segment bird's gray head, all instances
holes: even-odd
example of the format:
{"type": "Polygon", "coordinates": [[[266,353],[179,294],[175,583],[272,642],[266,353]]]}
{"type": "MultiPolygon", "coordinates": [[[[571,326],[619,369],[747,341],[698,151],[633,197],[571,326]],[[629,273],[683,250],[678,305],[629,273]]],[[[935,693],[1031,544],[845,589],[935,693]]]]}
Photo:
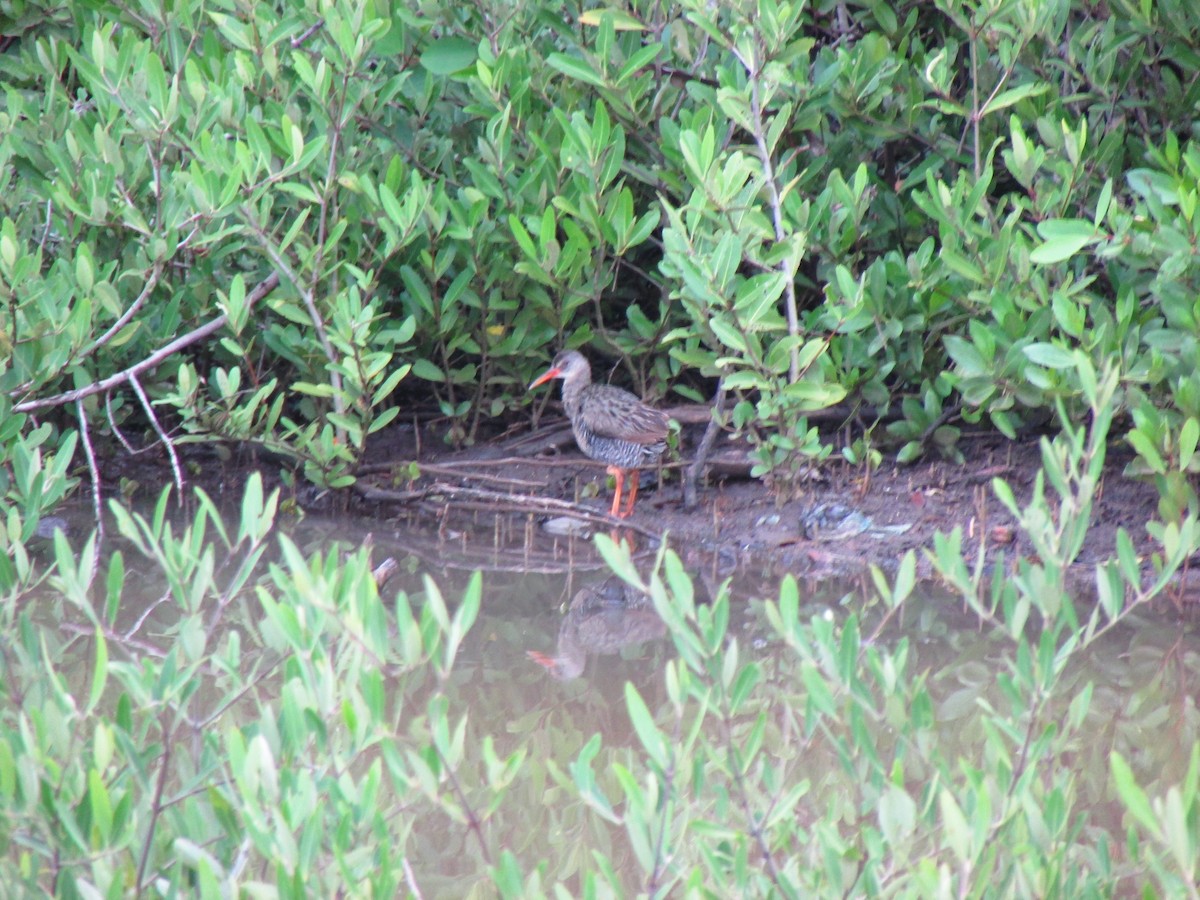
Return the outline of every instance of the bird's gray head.
{"type": "Polygon", "coordinates": [[[576,350],[568,350],[560,353],[556,356],[550,368],[530,384],[529,389],[536,387],[552,379],[570,379],[582,375],[587,376],[585,380],[590,379],[590,366],[586,358],[576,350]]]}
{"type": "Polygon", "coordinates": [[[579,351],[569,350],[558,354],[553,361],[552,368],[557,370],[561,373],[558,377],[568,377],[576,371],[590,371],[590,366],[587,360],[579,351]]]}

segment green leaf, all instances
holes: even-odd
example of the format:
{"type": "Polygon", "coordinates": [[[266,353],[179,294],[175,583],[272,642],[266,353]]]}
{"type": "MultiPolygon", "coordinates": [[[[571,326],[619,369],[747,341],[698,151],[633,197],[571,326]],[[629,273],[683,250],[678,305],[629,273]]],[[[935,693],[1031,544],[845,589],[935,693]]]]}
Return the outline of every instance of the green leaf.
{"type": "Polygon", "coordinates": [[[888,845],[894,848],[912,832],[916,822],[916,804],[910,795],[901,788],[891,784],[879,799],[878,816],[880,828],[888,845]]]}
{"type": "Polygon", "coordinates": [[[568,765],[568,769],[583,801],[605,820],[613,824],[620,824],[621,819],[613,810],[611,802],[596,782],[592,764],[602,745],[601,735],[597,732],[580,751],[576,759],[568,765]]]}
{"type": "Polygon", "coordinates": [[[841,402],[847,394],[847,387],[831,382],[806,379],[786,386],[780,394],[797,410],[805,412],[820,410],[841,402]]]}
{"type": "Polygon", "coordinates": [[[1189,417],[1184,423],[1180,431],[1179,440],[1179,465],[1181,469],[1186,469],[1195,454],[1198,442],[1200,442],[1200,424],[1195,417],[1189,417]]]}
{"type": "Polygon", "coordinates": [[[263,484],[260,474],[256,472],[252,474],[245,487],[241,512],[241,520],[238,538],[239,542],[246,539],[253,539],[260,531],[260,519],[264,510],[263,484]]]}
{"type": "Polygon", "coordinates": [[[897,454],[897,462],[903,464],[912,462],[919,458],[923,451],[923,447],[920,441],[913,440],[906,443],[897,454]]]}
{"type": "Polygon", "coordinates": [[[105,580],[106,590],[105,617],[110,628],[115,622],[120,608],[120,599],[125,580],[125,569],[123,556],[120,551],[116,551],[110,558],[108,571],[105,580]]]}
{"type": "Polygon", "coordinates": [[[891,606],[897,606],[911,594],[915,586],[916,578],[916,558],[913,551],[909,550],[902,559],[897,572],[891,595],[891,606]]]}
{"type": "Polygon", "coordinates": [[[987,284],[987,279],[983,271],[974,261],[969,260],[961,254],[949,248],[943,248],[939,254],[941,260],[953,272],[977,284],[987,284]]]}
{"type": "Polygon", "coordinates": [[[737,711],[754,690],[759,682],[761,673],[757,664],[752,662],[741,669],[730,691],[730,711],[737,711]]]}
{"type": "Polygon", "coordinates": [[[819,713],[831,717],[836,714],[836,708],[832,693],[825,679],[817,668],[813,664],[806,663],[801,666],[801,679],[807,691],[808,700],[819,713]]]}
{"type": "Polygon", "coordinates": [[[1035,343],[1024,348],[1024,354],[1031,362],[1049,369],[1059,370],[1074,369],[1076,362],[1071,352],[1057,345],[1049,343],[1035,343]]]}
{"type": "Polygon", "coordinates": [[[1027,98],[1040,95],[1050,89],[1050,85],[1040,81],[1030,81],[1000,93],[985,104],[979,115],[985,116],[1011,106],[1027,98]]]}
{"type": "Polygon", "coordinates": [[[948,335],[942,340],[947,352],[951,358],[958,366],[964,377],[977,377],[983,375],[989,371],[989,367],[983,356],[975,344],[963,337],[954,335],[948,335]]]}
{"type": "Polygon", "coordinates": [[[942,789],[939,793],[938,798],[942,821],[942,833],[953,851],[960,861],[964,863],[969,862],[970,852],[970,831],[961,808],[954,796],[948,789],[942,789]]]}
{"type": "Polygon", "coordinates": [[[1147,796],[1137,782],[1130,767],[1119,752],[1113,751],[1110,756],[1110,765],[1114,781],[1118,794],[1126,808],[1136,821],[1152,835],[1161,840],[1162,837],[1158,821],[1147,796]]]}
{"type": "Polygon", "coordinates": [[[629,545],[626,541],[617,542],[607,535],[602,533],[597,533],[594,539],[594,543],[605,563],[611,571],[629,584],[645,591],[646,587],[642,581],[633,562],[629,545]]]}
{"type": "Polygon", "coordinates": [[[1066,260],[1077,253],[1088,244],[1098,242],[1103,236],[1092,222],[1082,219],[1050,219],[1039,223],[1037,231],[1045,242],[1030,253],[1030,261],[1039,264],[1053,264],[1066,260]]]}
{"type": "Polygon", "coordinates": [[[1111,562],[1102,566],[1097,566],[1095,576],[1097,600],[1099,606],[1110,620],[1116,619],[1123,609],[1125,588],[1117,564],[1111,562]]]}
{"type": "Polygon", "coordinates": [[[616,9],[599,8],[585,11],[579,17],[580,24],[594,27],[599,26],[604,19],[611,21],[613,29],[617,31],[646,31],[647,27],[640,21],[632,15],[624,11],[616,9]]]}
{"type": "Polygon", "coordinates": [[[1111,205],[1113,193],[1113,183],[1111,178],[1105,179],[1105,181],[1096,205],[1095,215],[1093,221],[1097,229],[1106,216],[1111,205]]]}
{"type": "Polygon", "coordinates": [[[560,53],[553,53],[545,61],[553,68],[570,77],[598,88],[607,87],[604,79],[587,63],[577,58],[560,53]]]}
{"type": "Polygon", "coordinates": [[[668,769],[669,759],[666,741],[661,732],[655,724],[649,709],[632,683],[626,681],[625,688],[626,704],[631,721],[642,745],[654,763],[663,770],[668,769]]]}
{"type": "Polygon", "coordinates": [[[477,46],[463,38],[453,36],[438,39],[429,45],[420,56],[421,66],[434,75],[445,76],[456,74],[474,65],[476,60],[477,46]]]}
{"type": "Polygon", "coordinates": [[[90,769],[88,775],[88,794],[92,823],[102,845],[107,844],[111,833],[113,816],[110,797],[101,774],[94,769],[90,769]]]}
{"type": "Polygon", "coordinates": [[[1148,200],[1155,199],[1166,205],[1176,205],[1179,200],[1178,187],[1174,180],[1162,172],[1149,169],[1131,169],[1126,174],[1126,180],[1131,190],[1148,200]]]}
{"type": "Polygon", "coordinates": [[[1152,439],[1141,431],[1134,429],[1127,436],[1127,440],[1153,473],[1161,475],[1166,473],[1167,467],[1152,439]]]}
{"type": "Polygon", "coordinates": [[[102,696],[106,685],[109,666],[106,640],[101,629],[97,627],[94,634],[95,648],[93,676],[85,714],[89,715],[94,711],[102,696]]]}
{"type": "Polygon", "coordinates": [[[1037,231],[1042,238],[1048,240],[1067,238],[1093,238],[1097,236],[1097,230],[1093,223],[1088,220],[1077,218],[1064,219],[1058,218],[1044,220],[1038,224],[1037,231]]]}
{"type": "Polygon", "coordinates": [[[721,342],[731,349],[744,354],[747,349],[745,340],[742,334],[722,317],[714,317],[709,322],[709,326],[721,342]]]}
{"type": "Polygon", "coordinates": [[[429,360],[421,358],[413,361],[411,368],[411,374],[424,380],[438,382],[445,382],[445,377],[441,369],[429,360]]]}
{"type": "Polygon", "coordinates": [[[794,576],[788,572],[784,577],[779,587],[779,598],[778,605],[780,622],[777,628],[781,637],[787,638],[797,627],[799,616],[799,586],[794,576]]]}
{"type": "Polygon", "coordinates": [[[89,249],[85,243],[78,248],[75,261],[75,276],[81,290],[85,293],[90,292],[94,284],[94,266],[89,249]]]}
{"type": "Polygon", "coordinates": [[[482,574],[477,571],[472,575],[460,604],[454,613],[446,639],[444,668],[447,672],[452,669],[459,645],[476,620],[480,608],[482,589],[482,574]]]}

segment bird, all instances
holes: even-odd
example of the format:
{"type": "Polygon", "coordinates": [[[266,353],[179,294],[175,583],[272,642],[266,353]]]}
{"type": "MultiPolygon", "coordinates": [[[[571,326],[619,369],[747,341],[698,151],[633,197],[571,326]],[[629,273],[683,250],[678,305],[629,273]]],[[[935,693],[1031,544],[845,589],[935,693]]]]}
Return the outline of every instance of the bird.
{"type": "Polygon", "coordinates": [[[579,351],[570,350],[557,354],[550,368],[528,385],[531,390],[552,379],[562,379],[562,399],[577,445],[588,457],[607,464],[607,472],[615,477],[615,490],[610,515],[624,519],[631,515],[636,501],[641,467],[653,465],[665,450],[670,420],[667,414],[646,404],[634,394],[614,386],[591,383],[591,368],[586,358],[579,351]],[[622,507],[622,496],[627,477],[629,485],[627,506],[622,507]]]}
{"type": "Polygon", "coordinates": [[[666,624],[657,614],[649,597],[616,576],[610,576],[598,583],[585,586],[574,595],[560,628],[555,654],[551,656],[534,650],[527,651],[527,656],[540,665],[556,680],[569,681],[582,675],[589,655],[610,655],[620,653],[625,647],[660,639],[666,635],[666,624]]]}

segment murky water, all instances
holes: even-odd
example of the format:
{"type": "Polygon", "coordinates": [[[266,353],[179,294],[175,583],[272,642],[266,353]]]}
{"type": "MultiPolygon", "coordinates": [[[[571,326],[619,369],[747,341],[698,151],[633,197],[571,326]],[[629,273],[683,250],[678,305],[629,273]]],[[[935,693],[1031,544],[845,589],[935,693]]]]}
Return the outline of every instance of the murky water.
{"type": "MultiPolygon", "coordinates": [[[[461,647],[451,679],[442,687],[456,716],[467,715],[472,739],[491,734],[501,756],[518,746],[528,749],[527,770],[483,826],[484,838],[447,819],[421,822],[409,837],[408,852],[425,896],[458,896],[498,848],[554,860],[548,877],[566,882],[589,862],[593,849],[605,854],[631,889],[640,883],[639,868],[622,828],[589,815],[572,796],[569,773],[582,748],[598,733],[607,751],[629,761],[643,755],[626,707],[626,683],[633,684],[652,711],[669,702],[662,669],[677,654],[665,627],[650,605],[605,573],[586,541],[537,535],[395,529],[382,522],[335,522],[309,518],[286,529],[305,552],[326,548],[333,535],[352,548],[372,533],[376,558],[395,557],[401,573],[384,590],[390,596],[403,589],[419,599],[422,574],[432,574],[450,603],[460,596],[473,570],[484,571],[484,599],[479,618],[461,647]]],[[[1116,749],[1131,761],[1147,791],[1161,790],[1182,780],[1200,730],[1194,685],[1200,682],[1200,632],[1194,622],[1179,622],[1173,611],[1138,616],[1097,643],[1064,677],[1058,694],[1071,699],[1089,681],[1094,687],[1083,734],[1064,761],[1076,771],[1079,795],[1092,812],[1091,826],[1122,835],[1121,812],[1109,786],[1109,752],[1116,749]]],[[[927,679],[943,753],[969,760],[983,739],[978,713],[981,705],[1004,705],[1003,681],[1011,665],[1007,641],[934,589],[926,589],[873,637],[884,646],[909,641],[908,671],[927,679]]],[[[799,661],[768,627],[761,600],[775,598],[777,576],[763,560],[741,561],[695,548],[688,556],[701,600],[729,576],[733,601],[729,630],[743,652],[758,659],[768,681],[800,684],[799,661]]],[[[151,636],[169,631],[176,617],[168,603],[158,606],[152,566],[131,556],[128,586],[117,627],[151,636]]],[[[862,606],[866,583],[802,584],[801,618],[816,617],[837,625],[862,606]]],[[[834,754],[815,752],[806,760],[806,777],[820,783],[822,766],[838,767],[834,754]]],[[[882,613],[866,612],[862,632],[869,636],[882,613]]],[[[1065,703],[1047,711],[1047,721],[1069,714],[1065,703]]],[[[87,679],[87,664],[66,677],[87,679]]],[[[886,717],[866,727],[887,731],[886,717]]]]}

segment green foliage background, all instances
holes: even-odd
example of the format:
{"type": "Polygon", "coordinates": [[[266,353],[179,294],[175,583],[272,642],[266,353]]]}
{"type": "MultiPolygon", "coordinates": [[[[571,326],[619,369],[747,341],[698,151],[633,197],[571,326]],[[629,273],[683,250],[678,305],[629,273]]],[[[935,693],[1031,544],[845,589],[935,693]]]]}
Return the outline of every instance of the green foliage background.
{"type": "MultiPolygon", "coordinates": [[[[1195,896],[1200,756],[1174,785],[1109,754],[1110,792],[1125,814],[1123,841],[1088,818],[1073,772],[1092,689],[1071,682],[1072,656],[1162,590],[1199,544],[1189,475],[1200,466],[1196,128],[1200,27],[1188,0],[857,2],[516,3],[24,2],[0,3],[0,633],[0,795],[4,882],[75,897],[150,891],[299,896],[346,886],[387,897],[417,882],[408,860],[422,858],[417,816],[437,815],[472,849],[457,889],[535,897],[573,875],[588,897],[625,890],[602,841],[622,837],[645,892],[827,894],[1106,896],[1124,887],[1195,896]],[[482,597],[476,582],[452,613],[431,583],[416,611],[405,596],[385,607],[364,558],[309,557],[283,541],[269,574],[259,572],[277,501],[251,479],[237,535],[227,534],[206,498],[177,536],[162,504],[149,519],[113,510],[122,536],[166,581],[174,626],[151,654],[122,604],[126,563],[55,535],[52,566],[30,556],[39,521],[77,485],[80,460],[148,441],[246,440],[287,455],[316,484],[347,486],[368,438],[411,405],[435,402],[455,441],[474,440],[485,420],[519,411],[528,379],[564,344],[618,361],[621,380],[643,391],[706,400],[717,382],[736,397],[730,421],[757,445],[760,470],[784,490],[810,459],[830,453],[807,414],[844,400],[862,431],[855,459],[881,445],[909,460],[932,448],[956,455],[959,423],[987,421],[1007,435],[1056,417],[1063,426],[1027,509],[996,487],[1039,554],[1002,580],[963,560],[961,535],[942,536],[930,556],[939,574],[1005,642],[997,694],[971,708],[983,737],[953,757],[933,742],[932,699],[904,641],[886,649],[862,642],[858,619],[802,621],[793,584],[764,613],[789,665],[777,681],[727,639],[728,599],[699,608],[676,560],[644,582],[676,644],[658,703],[625,697],[637,743],[614,751],[589,740],[566,768],[523,769],[542,747],[474,740],[447,684],[482,597]],[[1162,552],[1146,563],[1123,532],[1113,558],[1096,568],[1097,604],[1081,616],[1065,592],[1103,471],[1110,428],[1136,451],[1133,472],[1157,479],[1165,518],[1150,530],[1162,552]],[[556,860],[480,836],[514,783],[575,826],[579,849],[556,860]],[[797,778],[803,759],[762,752],[766,736],[794,735],[838,765],[818,784],[797,778]],[[24,602],[44,582],[57,596],[48,614],[24,602]],[[798,816],[806,791],[820,800],[811,819],[798,816]]],[[[888,616],[903,606],[916,576],[912,557],[877,591],[888,616]]]]}
{"type": "Polygon", "coordinates": [[[805,414],[846,398],[872,441],[910,459],[932,446],[955,455],[959,421],[985,418],[1007,435],[1044,420],[1057,401],[1082,410],[1072,348],[1117,371],[1141,472],[1159,477],[1166,496],[1186,488],[1200,415],[1195,246],[1200,156],[1194,143],[1198,25],[1184,0],[1094,6],[1060,1],[634,3],[605,10],[569,2],[436,4],[6,3],[0,6],[0,438],[10,490],[18,467],[87,422],[104,446],[125,427],[149,435],[153,409],[165,434],[256,441],[291,455],[318,484],[348,485],[367,436],[409,404],[434,398],[456,441],[473,439],[482,421],[520,408],[523,385],[557,345],[585,346],[623,364],[621,379],[641,390],[707,399],[716,376],[737,398],[732,421],[758,443],[761,469],[785,486],[804,460],[828,454],[805,414]]]}

